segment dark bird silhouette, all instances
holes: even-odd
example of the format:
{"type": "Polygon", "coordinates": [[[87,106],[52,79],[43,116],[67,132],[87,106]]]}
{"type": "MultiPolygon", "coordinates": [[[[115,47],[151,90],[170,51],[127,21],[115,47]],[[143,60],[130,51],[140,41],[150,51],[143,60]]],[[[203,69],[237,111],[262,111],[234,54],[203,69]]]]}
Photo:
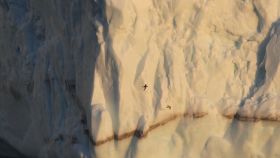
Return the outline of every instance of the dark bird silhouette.
{"type": "Polygon", "coordinates": [[[148,87],[148,85],[146,84],[143,86],[144,90],[145,91],[148,87]]]}
{"type": "Polygon", "coordinates": [[[169,105],[167,105],[166,108],[169,108],[167,109],[171,110],[171,106],[169,105]]]}

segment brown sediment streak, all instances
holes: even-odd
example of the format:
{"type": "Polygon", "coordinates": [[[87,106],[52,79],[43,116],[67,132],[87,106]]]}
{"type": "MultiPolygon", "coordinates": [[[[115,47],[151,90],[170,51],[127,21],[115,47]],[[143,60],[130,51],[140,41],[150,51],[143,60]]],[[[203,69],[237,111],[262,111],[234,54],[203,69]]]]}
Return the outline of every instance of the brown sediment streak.
{"type": "Polygon", "coordinates": [[[110,141],[115,140],[122,140],[126,138],[128,138],[132,136],[135,136],[139,138],[143,138],[146,137],[149,132],[155,129],[168,123],[169,122],[174,120],[180,117],[185,117],[200,118],[208,114],[204,112],[199,112],[201,113],[195,113],[191,114],[187,113],[179,114],[175,114],[163,120],[151,125],[148,130],[144,131],[138,130],[133,130],[129,132],[124,133],[119,135],[114,135],[106,138],[106,139],[95,141],[90,136],[91,143],[96,146],[98,146],[110,141]]]}
{"type": "Polygon", "coordinates": [[[275,115],[275,116],[270,115],[266,116],[254,116],[242,115],[238,113],[233,113],[231,114],[223,114],[223,116],[229,119],[235,119],[239,121],[253,122],[264,121],[280,121],[280,116],[275,115]]]}
{"type": "Polygon", "coordinates": [[[234,117],[236,119],[240,121],[256,122],[259,121],[280,121],[280,117],[278,116],[258,116],[260,117],[254,116],[247,116],[241,115],[237,113],[234,117]]]}
{"type": "MultiPolygon", "coordinates": [[[[95,141],[91,138],[91,141],[93,145],[98,146],[110,141],[115,140],[122,140],[126,138],[128,138],[132,136],[135,136],[139,138],[143,138],[146,137],[149,132],[155,129],[168,123],[169,122],[174,120],[180,117],[183,117],[200,118],[205,116],[209,113],[203,112],[199,112],[201,113],[195,113],[191,114],[187,113],[181,114],[175,114],[163,120],[151,125],[147,131],[135,130],[121,134],[122,135],[114,135],[106,138],[106,139],[95,141]]],[[[234,113],[230,114],[222,114],[222,116],[228,119],[235,119],[239,121],[253,122],[262,121],[260,120],[267,121],[280,121],[280,117],[275,116],[259,117],[243,116],[237,113],[234,113]]]]}

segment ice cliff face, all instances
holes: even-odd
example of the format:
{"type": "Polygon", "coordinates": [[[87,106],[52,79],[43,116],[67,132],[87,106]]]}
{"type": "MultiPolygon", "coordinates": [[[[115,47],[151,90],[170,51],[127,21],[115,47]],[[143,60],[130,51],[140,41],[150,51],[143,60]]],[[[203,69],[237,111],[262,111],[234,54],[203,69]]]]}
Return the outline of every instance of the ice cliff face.
{"type": "MultiPolygon", "coordinates": [[[[219,116],[223,119],[244,120],[280,120],[280,106],[278,105],[280,97],[280,73],[278,69],[280,57],[280,24],[278,20],[280,13],[280,0],[112,0],[0,0],[0,134],[0,155],[11,154],[11,156],[44,157],[103,157],[95,146],[112,140],[123,139],[135,134],[139,137],[146,136],[148,132],[178,117],[184,116],[197,118],[209,115],[209,117],[219,116]]],[[[202,135],[209,140],[199,141],[203,147],[194,150],[188,149],[184,156],[194,152],[203,157],[216,148],[208,135],[202,135]]],[[[228,131],[242,133],[242,127],[226,122],[220,131],[228,131]]],[[[136,154],[127,154],[119,157],[142,157],[136,154]]],[[[234,137],[227,144],[234,144],[234,137]]],[[[137,141],[128,148],[128,152],[137,141]]],[[[173,154],[169,157],[181,157],[173,154]]],[[[223,142],[224,137],[218,139],[223,142]]]]}

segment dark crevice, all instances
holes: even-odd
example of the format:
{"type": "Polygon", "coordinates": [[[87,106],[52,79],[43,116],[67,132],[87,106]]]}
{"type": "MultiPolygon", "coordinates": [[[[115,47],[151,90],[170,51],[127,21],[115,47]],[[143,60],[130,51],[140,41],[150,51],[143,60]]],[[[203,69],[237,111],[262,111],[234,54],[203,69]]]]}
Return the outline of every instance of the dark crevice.
{"type": "Polygon", "coordinates": [[[161,89],[162,82],[161,84],[162,80],[161,82],[160,77],[158,74],[161,74],[159,73],[160,69],[160,65],[158,62],[156,72],[155,74],[157,75],[154,77],[154,90],[153,101],[154,111],[154,115],[155,119],[157,117],[161,107],[161,99],[158,98],[162,98],[162,87],[161,89]]]}
{"type": "Polygon", "coordinates": [[[109,34],[109,25],[108,20],[106,16],[106,2],[101,0],[97,1],[97,3],[99,6],[100,11],[97,12],[100,13],[96,15],[100,15],[95,18],[103,25],[103,36],[106,42],[105,49],[105,64],[106,72],[102,72],[109,78],[110,78],[109,82],[106,84],[104,81],[103,86],[103,87],[107,87],[107,92],[110,95],[106,96],[109,97],[108,100],[112,100],[110,107],[107,107],[111,117],[114,131],[114,135],[117,136],[118,134],[120,122],[119,121],[119,113],[120,95],[119,90],[120,92],[119,78],[120,74],[119,65],[114,50],[112,46],[112,40],[109,34]],[[110,87],[108,87],[109,83],[110,87]]]}
{"type": "Polygon", "coordinates": [[[258,19],[257,32],[259,33],[263,30],[264,26],[264,17],[262,16],[255,3],[253,3],[254,11],[258,19]]]}
{"type": "Polygon", "coordinates": [[[142,116],[138,121],[137,129],[134,133],[134,135],[132,139],[126,152],[125,158],[135,158],[137,154],[137,150],[138,144],[139,139],[145,136],[144,130],[145,122],[144,116],[142,116]]]}
{"type": "MultiPolygon", "coordinates": [[[[84,127],[83,131],[86,136],[88,136],[89,141],[93,146],[94,144],[94,139],[96,139],[96,137],[97,133],[92,133],[92,131],[99,131],[101,120],[101,113],[96,117],[96,121],[91,119],[93,118],[91,109],[92,107],[91,103],[92,101],[92,96],[94,89],[94,84],[95,77],[94,75],[96,67],[98,57],[99,57],[101,49],[99,44],[98,43],[98,39],[95,33],[99,30],[98,29],[96,25],[92,24],[94,32],[94,34],[93,41],[96,45],[92,51],[88,53],[90,53],[89,57],[88,62],[92,63],[90,71],[89,80],[89,85],[86,86],[90,88],[86,91],[89,93],[87,99],[86,103],[87,105],[87,109],[82,110],[84,114],[81,115],[87,115],[87,117],[85,117],[81,120],[87,125],[84,125],[84,127]],[[97,129],[92,129],[94,128],[99,128],[97,129]],[[94,123],[94,126],[91,125],[94,123]]],[[[90,8],[91,13],[90,13],[93,19],[98,21],[102,23],[102,24],[106,24],[105,2],[104,0],[92,0],[88,1],[90,8]]],[[[90,147],[91,153],[91,157],[95,158],[97,157],[96,152],[94,147],[90,147]]],[[[106,27],[104,25],[104,32],[103,37],[105,37],[108,35],[104,33],[106,33],[108,29],[108,28],[107,24],[106,27]]],[[[81,47],[84,48],[84,44],[82,42],[81,47]]]]}

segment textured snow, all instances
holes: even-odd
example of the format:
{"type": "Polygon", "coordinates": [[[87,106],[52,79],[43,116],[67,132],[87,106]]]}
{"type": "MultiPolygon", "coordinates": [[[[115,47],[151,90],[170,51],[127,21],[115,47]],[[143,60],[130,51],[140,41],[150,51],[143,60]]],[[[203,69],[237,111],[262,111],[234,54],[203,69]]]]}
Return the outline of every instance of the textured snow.
{"type": "Polygon", "coordinates": [[[97,147],[95,155],[99,158],[120,157],[131,158],[129,157],[144,158],[151,158],[156,157],[171,158],[169,157],[182,158],[188,157],[195,158],[234,158],[238,157],[247,158],[253,157],[260,158],[274,158],[279,157],[280,153],[279,148],[279,123],[275,122],[245,122],[225,119],[219,115],[208,115],[199,119],[187,118],[168,123],[168,124],[159,128],[152,132],[144,139],[138,139],[134,137],[123,141],[118,142],[117,147],[113,141],[97,147]]]}
{"type": "Polygon", "coordinates": [[[258,119],[280,120],[280,115],[279,99],[279,86],[277,82],[279,81],[279,73],[278,69],[279,63],[279,58],[280,42],[279,38],[280,32],[280,26],[278,21],[272,28],[269,37],[269,41],[266,48],[266,52],[262,62],[260,65],[259,69],[263,69],[263,72],[259,72],[259,77],[262,78],[261,84],[256,86],[252,91],[248,99],[246,99],[244,104],[238,113],[242,117],[250,117],[258,119]]]}
{"type": "Polygon", "coordinates": [[[104,0],[0,0],[0,139],[7,148],[28,157],[142,157],[278,157],[278,122],[239,122],[264,120],[280,121],[279,93],[280,89],[279,78],[280,23],[278,19],[280,15],[280,0],[104,0]]]}

